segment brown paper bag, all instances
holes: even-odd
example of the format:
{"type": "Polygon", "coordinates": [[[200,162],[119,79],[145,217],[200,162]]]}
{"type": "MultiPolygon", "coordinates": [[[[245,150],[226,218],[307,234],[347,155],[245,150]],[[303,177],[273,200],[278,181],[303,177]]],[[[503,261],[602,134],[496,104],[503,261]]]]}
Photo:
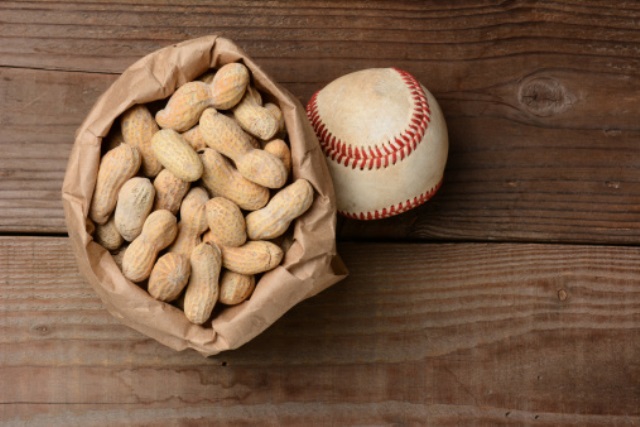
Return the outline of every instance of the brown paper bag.
{"type": "Polygon", "coordinates": [[[239,347],[262,332],[298,302],[314,295],[344,278],[347,271],[336,252],[335,237],[336,209],[331,178],[315,135],[307,120],[303,107],[293,96],[276,84],[231,41],[215,36],[208,36],[164,48],[143,58],[127,69],[99,99],[79,129],[70,157],[63,186],[63,199],[67,228],[80,271],[99,295],[109,312],[129,326],[176,350],[192,348],[206,356],[239,347]],[[316,190],[316,198],[311,208],[295,224],[291,243],[280,266],[262,276],[251,298],[238,306],[225,308],[212,321],[201,326],[191,324],[180,310],[171,305],[155,300],[143,289],[124,278],[109,252],[92,240],[93,227],[87,217],[100,159],[101,143],[117,117],[131,106],[167,98],[181,85],[196,78],[211,68],[238,61],[243,63],[250,69],[255,86],[278,103],[284,114],[292,152],[293,176],[306,178],[316,190]]]}

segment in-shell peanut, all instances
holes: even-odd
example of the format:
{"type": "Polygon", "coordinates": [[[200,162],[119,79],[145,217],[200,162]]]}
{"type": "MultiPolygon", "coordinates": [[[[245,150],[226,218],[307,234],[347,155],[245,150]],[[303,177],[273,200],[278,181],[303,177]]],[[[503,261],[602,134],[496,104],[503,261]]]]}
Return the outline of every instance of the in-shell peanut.
{"type": "Polygon", "coordinates": [[[152,184],[148,178],[138,177],[133,177],[126,182],[122,187],[119,192],[115,213],[115,224],[118,231],[125,240],[130,242],[134,239],[141,233],[143,225],[153,206],[155,194],[155,190],[152,184]]]}
{"type": "Polygon", "coordinates": [[[255,136],[263,140],[271,139],[279,130],[280,124],[274,115],[266,108],[258,104],[250,94],[246,94],[233,110],[233,115],[241,127],[243,129],[250,134],[255,136]]]}
{"type": "Polygon", "coordinates": [[[195,125],[198,121],[201,113],[208,107],[212,105],[210,86],[204,82],[194,81],[185,84],[177,89],[171,97],[163,110],[157,112],[155,118],[159,126],[166,129],[172,129],[179,132],[186,131],[195,125]]]}
{"type": "Polygon", "coordinates": [[[182,138],[180,134],[171,129],[162,129],[155,134],[152,139],[152,148],[158,159],[164,167],[168,169],[177,177],[187,182],[192,182],[197,180],[201,177],[203,170],[203,166],[196,151],[182,138]]]}
{"type": "Polygon", "coordinates": [[[120,120],[123,139],[126,143],[135,147],[139,150],[141,157],[141,168],[144,175],[150,177],[154,177],[159,173],[162,168],[151,147],[151,140],[153,136],[159,129],[153,117],[147,107],[143,105],[136,105],[123,113],[120,120]]]}
{"type": "Polygon", "coordinates": [[[211,83],[212,106],[217,109],[224,110],[234,107],[242,98],[249,83],[250,78],[248,69],[242,63],[229,63],[221,67],[215,74],[211,83]]]}
{"type": "Polygon", "coordinates": [[[102,224],[106,223],[113,211],[116,205],[118,192],[124,183],[129,179],[135,175],[140,167],[141,159],[138,149],[127,144],[121,144],[121,145],[107,152],[102,159],[98,171],[97,179],[90,207],[89,217],[97,224],[102,224]]]}
{"type": "Polygon", "coordinates": [[[266,240],[275,238],[283,234],[287,229],[293,220],[301,215],[309,209],[313,201],[313,188],[307,180],[300,178],[274,195],[267,205],[262,209],[249,213],[246,218],[247,234],[250,239],[255,240],[266,240]]]}
{"type": "Polygon", "coordinates": [[[222,253],[222,265],[229,270],[242,274],[251,275],[265,272],[273,269],[282,262],[283,254],[282,249],[278,246],[271,242],[265,241],[249,241],[243,245],[238,247],[226,246],[221,247],[222,253]]]}
{"type": "Polygon", "coordinates": [[[161,301],[169,302],[175,300],[181,294],[188,282],[191,270],[190,262],[188,257],[182,254],[174,253],[167,253],[159,258],[153,269],[149,278],[148,289],[149,294],[161,301]]]}
{"type": "Polygon", "coordinates": [[[176,215],[179,209],[183,199],[189,190],[191,184],[182,180],[175,176],[172,172],[167,169],[163,169],[154,180],[153,185],[155,189],[156,195],[154,203],[153,210],[157,210],[164,209],[169,210],[172,214],[176,215]]]}
{"type": "Polygon", "coordinates": [[[246,275],[233,272],[228,270],[224,270],[221,275],[220,281],[219,302],[226,305],[236,305],[246,300],[252,293],[255,287],[255,277],[252,275],[246,275]]]}
{"type": "Polygon", "coordinates": [[[270,194],[268,189],[252,182],[243,177],[222,155],[215,150],[207,148],[200,155],[204,168],[202,179],[203,184],[212,196],[222,196],[234,202],[241,208],[245,210],[255,210],[265,206],[268,201],[270,194]]]}
{"type": "Polygon", "coordinates": [[[209,318],[218,299],[219,291],[219,277],[221,269],[221,254],[217,246],[205,243],[200,243],[193,251],[190,257],[191,273],[185,293],[184,302],[184,311],[188,320],[196,324],[203,324],[209,318]]]}
{"type": "Polygon", "coordinates": [[[108,250],[114,251],[121,247],[124,241],[124,240],[116,228],[114,216],[112,215],[106,223],[101,225],[99,223],[96,227],[94,235],[95,241],[101,245],[108,250]]]}
{"type": "Polygon", "coordinates": [[[275,139],[268,142],[264,145],[264,150],[280,159],[284,165],[288,174],[291,170],[291,152],[288,145],[284,140],[280,139],[275,139]]]}
{"type": "Polygon", "coordinates": [[[173,244],[169,247],[168,251],[182,254],[189,257],[192,251],[201,241],[201,235],[207,230],[207,221],[205,207],[206,203],[209,199],[206,189],[196,187],[191,189],[185,198],[180,208],[180,221],[178,224],[178,234],[173,244]]]}
{"type": "Polygon", "coordinates": [[[175,238],[177,233],[177,221],[175,216],[166,210],[159,210],[151,213],[147,218],[145,222],[141,233],[127,248],[124,254],[122,262],[122,269],[124,276],[134,282],[139,282],[148,278],[151,272],[159,252],[171,244],[175,238]]]}
{"type": "Polygon", "coordinates": [[[220,246],[239,246],[245,243],[247,237],[246,232],[245,219],[239,207],[233,202],[223,197],[215,197],[206,202],[206,213],[207,221],[210,231],[209,238],[220,246]]]}
{"type": "Polygon", "coordinates": [[[202,114],[199,127],[201,134],[208,146],[216,150],[234,161],[238,172],[247,179],[262,186],[270,188],[280,188],[287,181],[287,171],[282,161],[275,156],[262,150],[256,149],[251,145],[251,137],[244,132],[233,119],[224,115],[213,109],[208,109],[202,114]]]}
{"type": "Polygon", "coordinates": [[[283,133],[286,129],[285,120],[282,112],[280,108],[276,104],[272,103],[267,103],[263,106],[271,113],[271,115],[275,118],[278,123],[278,132],[283,133]]]}

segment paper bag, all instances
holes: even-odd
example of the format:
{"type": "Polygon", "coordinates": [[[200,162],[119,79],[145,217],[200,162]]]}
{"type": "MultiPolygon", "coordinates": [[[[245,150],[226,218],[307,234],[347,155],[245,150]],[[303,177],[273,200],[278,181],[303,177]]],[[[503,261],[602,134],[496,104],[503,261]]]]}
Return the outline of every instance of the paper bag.
{"type": "Polygon", "coordinates": [[[63,185],[63,201],[67,228],[80,271],[99,295],[109,312],[125,324],[176,350],[192,348],[206,356],[239,347],[262,332],[297,303],[314,295],[344,278],[347,272],[336,251],[335,237],[336,209],[332,183],[321,149],[300,103],[290,94],[275,83],[231,41],[215,36],[208,36],[164,48],[143,58],[128,68],[98,100],[78,131],[70,157],[63,185]],[[110,253],[92,240],[93,225],[87,218],[100,160],[102,139],[106,136],[117,117],[131,106],[166,99],[181,85],[196,78],[212,68],[217,68],[229,62],[242,62],[250,69],[254,86],[283,109],[292,153],[292,178],[305,177],[317,191],[313,205],[295,224],[282,264],[261,277],[251,298],[240,305],[217,311],[213,321],[200,326],[190,323],[179,308],[153,299],[144,289],[124,278],[110,253]]]}

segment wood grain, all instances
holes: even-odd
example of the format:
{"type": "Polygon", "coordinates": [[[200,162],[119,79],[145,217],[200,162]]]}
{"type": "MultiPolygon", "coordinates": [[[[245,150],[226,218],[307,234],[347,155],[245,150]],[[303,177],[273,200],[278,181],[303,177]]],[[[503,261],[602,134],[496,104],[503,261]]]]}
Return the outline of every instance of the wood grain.
{"type": "Polygon", "coordinates": [[[0,232],[18,232],[61,233],[66,231],[61,199],[61,187],[70,151],[73,144],[75,131],[97,98],[116,77],[108,75],[71,73],[9,68],[0,68],[0,98],[4,99],[0,107],[0,148],[2,152],[0,159],[0,232]]]}
{"type": "Polygon", "coordinates": [[[219,425],[640,426],[640,246],[640,123],[638,110],[640,85],[640,4],[628,1],[465,0],[456,2],[394,1],[252,1],[42,0],[0,1],[0,235],[0,266],[0,424],[4,426],[219,425]],[[304,104],[314,92],[337,77],[362,68],[396,66],[411,72],[436,95],[448,121],[451,150],[443,187],[431,202],[406,214],[376,223],[339,219],[339,249],[352,275],[346,280],[297,306],[260,336],[239,349],[206,359],[191,351],[177,353],[117,322],[79,274],[66,237],[22,237],[23,233],[65,234],[60,189],[75,131],[102,92],[133,62],[158,48],[214,32],[233,40],[304,104]]]}
{"type": "Polygon", "coordinates": [[[0,388],[0,423],[8,425],[68,425],[69,419],[80,425],[126,424],[131,425],[193,425],[215,420],[224,424],[261,425],[549,425],[604,425],[631,426],[640,424],[640,293],[637,288],[637,267],[640,262],[640,248],[628,247],[516,244],[342,244],[339,248],[352,274],[348,279],[294,308],[263,334],[241,348],[206,359],[194,352],[175,352],[118,323],[105,311],[87,283],[79,276],[66,238],[20,238],[0,238],[0,373],[6,387],[0,388]]]}
{"type": "Polygon", "coordinates": [[[0,147],[4,154],[0,160],[0,232],[65,233],[59,192],[74,132],[93,103],[122,70],[142,56],[166,45],[213,32],[233,39],[271,75],[305,104],[313,92],[341,74],[367,67],[399,66],[415,74],[439,99],[448,121],[451,150],[443,188],[435,199],[418,209],[383,222],[340,221],[341,239],[398,239],[452,241],[545,241],[609,244],[640,244],[640,196],[637,93],[640,88],[639,59],[636,53],[640,40],[640,10],[634,2],[604,2],[463,1],[454,5],[426,2],[297,2],[295,7],[285,2],[271,2],[268,7],[259,2],[184,2],[154,5],[129,0],[121,2],[90,1],[1,2],[0,7],[0,94],[4,97],[1,112],[0,147]]]}

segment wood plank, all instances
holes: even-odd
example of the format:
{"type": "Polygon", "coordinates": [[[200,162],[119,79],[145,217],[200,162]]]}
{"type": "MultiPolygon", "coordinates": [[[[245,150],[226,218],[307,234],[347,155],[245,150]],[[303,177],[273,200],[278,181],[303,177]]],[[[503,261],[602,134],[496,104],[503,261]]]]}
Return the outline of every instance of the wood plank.
{"type": "Polygon", "coordinates": [[[409,2],[297,2],[297,7],[276,2],[267,7],[255,2],[224,2],[151,6],[140,1],[108,2],[1,2],[0,7],[0,93],[3,97],[0,144],[4,154],[0,161],[0,232],[65,233],[59,191],[74,133],[93,103],[123,69],[143,55],[174,42],[219,31],[238,42],[263,68],[303,102],[331,79],[359,68],[396,65],[411,71],[437,95],[447,118],[451,137],[451,152],[443,189],[436,198],[419,209],[385,221],[371,222],[341,221],[341,239],[390,239],[490,241],[551,241],[608,244],[640,244],[638,156],[638,59],[634,51],[640,40],[638,8],[624,2],[615,7],[602,0],[586,3],[558,2],[541,5],[525,1],[503,3],[468,1],[451,6],[409,2]]]}
{"type": "MultiPolygon", "coordinates": [[[[451,5],[403,1],[345,1],[325,2],[299,1],[293,6],[288,2],[272,2],[266,7],[260,2],[236,2],[220,1],[207,5],[191,0],[151,7],[141,0],[119,2],[91,1],[3,2],[2,51],[2,65],[10,66],[120,72],[139,57],[153,50],[178,41],[207,34],[220,34],[246,45],[248,53],[257,58],[306,59],[321,65],[326,59],[392,61],[403,58],[407,61],[471,61],[475,59],[517,55],[523,53],[554,54],[566,64],[583,54],[595,59],[598,66],[614,70],[619,63],[601,60],[608,55],[634,57],[633,43],[638,43],[636,19],[640,13],[633,5],[620,3],[618,8],[603,0],[587,4],[564,1],[541,5],[531,1],[503,2],[468,0],[451,5]]],[[[474,75],[471,79],[485,82],[492,75],[474,75]]]]}
{"type": "Polygon", "coordinates": [[[97,98],[116,78],[112,75],[42,71],[10,68],[0,68],[0,97],[4,101],[0,107],[0,148],[3,154],[0,159],[0,232],[29,232],[62,233],[66,231],[61,198],[61,188],[75,132],[97,98]]]}
{"type": "Polygon", "coordinates": [[[463,419],[470,425],[640,425],[640,293],[637,288],[640,247],[626,247],[517,244],[417,244],[413,245],[346,243],[338,247],[352,273],[348,279],[294,308],[263,334],[240,349],[206,359],[193,352],[175,352],[123,326],[108,314],[78,273],[66,238],[0,238],[0,375],[7,386],[0,388],[0,422],[9,425],[66,425],[70,417],[83,425],[118,424],[153,425],[161,420],[181,425],[216,419],[227,423],[252,424],[259,418],[265,425],[292,424],[420,424],[426,420],[438,425],[457,425],[463,419]]]}
{"type": "Polygon", "coordinates": [[[143,426],[170,425],[188,426],[212,425],[253,426],[257,424],[268,427],[313,425],[319,426],[366,425],[432,425],[444,427],[473,426],[612,427],[637,427],[637,419],[633,417],[605,415],[567,415],[552,413],[532,413],[499,408],[431,404],[416,405],[400,402],[390,402],[383,404],[363,404],[312,402],[305,403],[236,405],[212,401],[202,404],[191,404],[177,398],[160,403],[111,404],[97,405],[72,405],[14,404],[4,410],[10,426],[23,424],[25,420],[29,426],[41,427],[80,425],[88,427],[110,425],[143,426]]]}

